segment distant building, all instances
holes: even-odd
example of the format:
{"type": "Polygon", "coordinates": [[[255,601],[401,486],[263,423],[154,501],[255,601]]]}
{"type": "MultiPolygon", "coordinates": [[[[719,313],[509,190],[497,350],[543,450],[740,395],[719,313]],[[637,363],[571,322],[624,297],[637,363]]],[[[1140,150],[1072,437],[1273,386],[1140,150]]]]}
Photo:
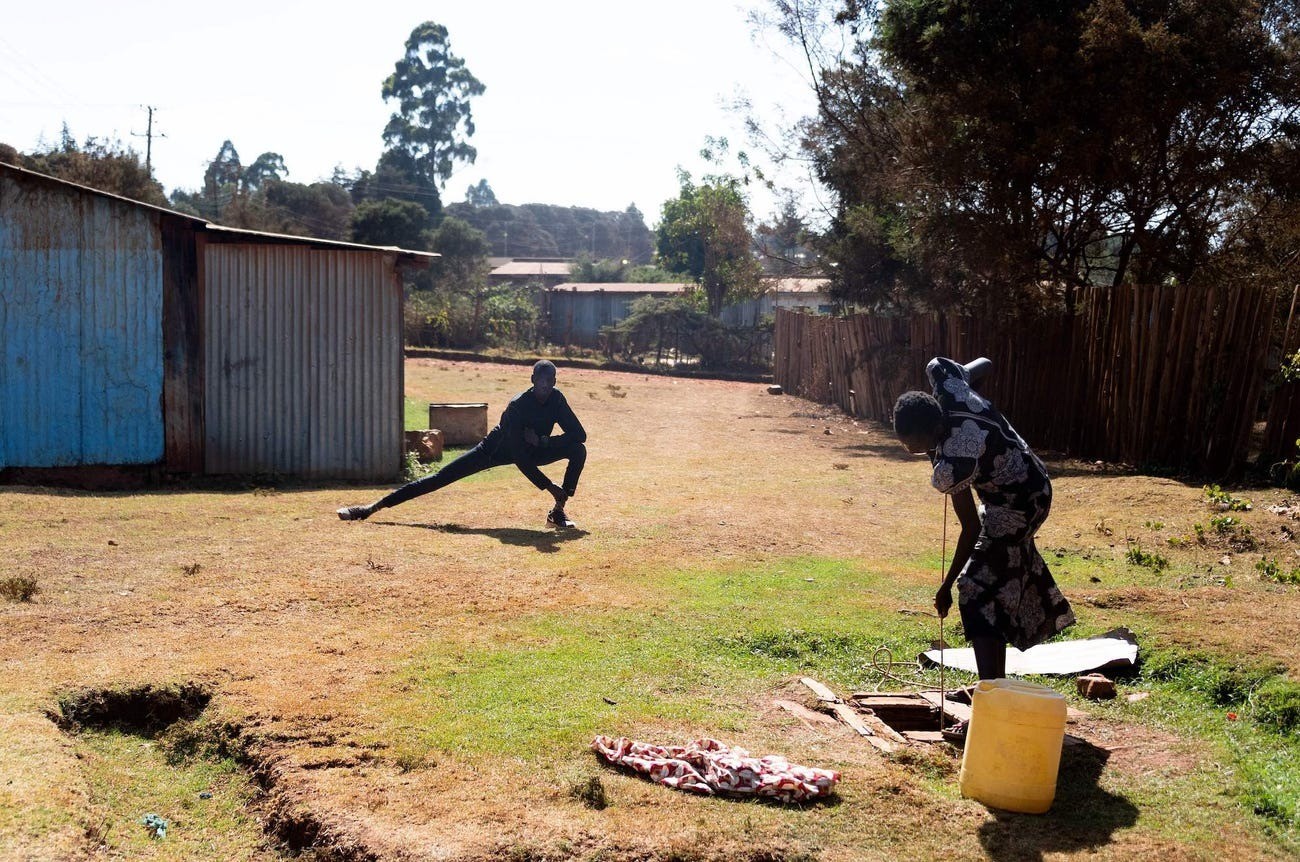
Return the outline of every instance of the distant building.
{"type": "MultiPolygon", "coordinates": [[[[543,299],[548,339],[554,343],[591,347],[598,345],[600,329],[629,317],[632,304],[638,299],[649,296],[664,298],[685,293],[696,286],[692,283],[576,283],[564,282],[546,290],[543,299]]],[[[755,326],[766,317],[774,314],[776,308],[803,309],[819,313],[830,313],[831,305],[826,289],[830,280],[822,278],[783,278],[770,280],[768,290],[760,296],[724,307],[719,318],[730,326],[755,326]]]]}
{"type": "Polygon", "coordinates": [[[721,318],[723,322],[733,326],[755,326],[765,317],[773,315],[777,308],[792,310],[800,309],[823,314],[829,313],[834,309],[828,294],[829,278],[799,278],[787,277],[767,280],[768,288],[761,296],[725,307],[722,311],[721,318]]]}
{"type": "Polygon", "coordinates": [[[489,284],[520,283],[539,284],[545,287],[552,287],[568,281],[571,271],[571,263],[570,259],[552,258],[514,258],[501,262],[496,262],[489,274],[489,284]]]}
{"type": "Polygon", "coordinates": [[[553,343],[592,347],[598,345],[600,329],[629,317],[632,304],[637,300],[649,296],[664,298],[683,294],[694,285],[687,283],[636,283],[612,282],[608,283],[561,283],[545,292],[543,313],[547,323],[547,338],[553,343]]]}
{"type": "Polygon", "coordinates": [[[429,253],[238,230],[0,163],[0,481],[72,481],[108,467],[125,473],[247,474],[391,480],[401,468],[403,420],[402,268],[428,266],[429,253]]]}

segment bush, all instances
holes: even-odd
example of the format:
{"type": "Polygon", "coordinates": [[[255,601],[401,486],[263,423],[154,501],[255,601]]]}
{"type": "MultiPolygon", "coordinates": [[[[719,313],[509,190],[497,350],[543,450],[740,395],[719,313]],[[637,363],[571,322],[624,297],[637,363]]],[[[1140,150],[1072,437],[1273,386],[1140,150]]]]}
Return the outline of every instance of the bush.
{"type": "Polygon", "coordinates": [[[531,287],[505,286],[479,288],[468,293],[454,292],[444,289],[415,289],[408,291],[404,309],[404,338],[407,345],[426,347],[471,348],[487,345],[510,347],[531,347],[537,343],[539,311],[531,287]]]}
{"type": "Polygon", "coordinates": [[[1206,500],[1212,507],[1224,511],[1249,511],[1252,507],[1251,501],[1236,497],[1224,490],[1219,485],[1215,484],[1202,487],[1206,500]]]}
{"type": "Polygon", "coordinates": [[[484,339],[493,346],[512,347],[530,347],[538,342],[538,323],[540,312],[531,288],[507,285],[490,289],[484,302],[486,325],[484,339]]]}
{"type": "Polygon", "coordinates": [[[616,324],[603,328],[601,332],[607,356],[634,362],[641,358],[659,365],[667,359],[679,362],[697,358],[701,366],[714,369],[767,367],[770,359],[773,327],[770,319],[755,327],[730,327],[702,311],[702,297],[697,291],[695,295],[662,299],[645,296],[632,304],[629,316],[616,324]]]}
{"type": "Polygon", "coordinates": [[[1125,558],[1132,564],[1150,569],[1158,573],[1169,567],[1168,559],[1157,553],[1143,551],[1139,544],[1134,544],[1129,547],[1125,558]]]}
{"type": "Polygon", "coordinates": [[[0,595],[13,602],[28,602],[39,590],[36,579],[30,576],[13,576],[0,580],[0,595]]]}
{"type": "Polygon", "coordinates": [[[1274,583],[1300,585],[1300,568],[1293,568],[1288,571],[1283,569],[1275,560],[1264,558],[1256,562],[1256,568],[1263,579],[1274,583]]]}

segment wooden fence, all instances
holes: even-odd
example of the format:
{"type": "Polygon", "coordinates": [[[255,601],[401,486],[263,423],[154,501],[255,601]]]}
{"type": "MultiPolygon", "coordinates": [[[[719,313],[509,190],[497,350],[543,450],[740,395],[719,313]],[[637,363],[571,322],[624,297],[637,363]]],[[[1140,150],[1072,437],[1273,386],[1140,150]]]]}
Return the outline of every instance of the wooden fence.
{"type": "MultiPolygon", "coordinates": [[[[983,389],[1033,446],[1078,456],[1226,478],[1245,464],[1264,389],[1276,293],[1265,289],[1197,289],[1157,286],[1096,290],[1084,299],[1075,316],[1036,317],[1000,322],[937,313],[902,317],[863,314],[840,319],[778,310],[775,331],[774,379],[790,393],[839,407],[856,416],[890,423],[895,398],[906,389],[930,390],[923,371],[928,359],[940,354],[964,361],[983,355],[993,360],[993,373],[983,389]]],[[[1279,390],[1273,399],[1264,436],[1265,457],[1293,457],[1295,440],[1284,435],[1300,429],[1300,393],[1279,390]]]]}

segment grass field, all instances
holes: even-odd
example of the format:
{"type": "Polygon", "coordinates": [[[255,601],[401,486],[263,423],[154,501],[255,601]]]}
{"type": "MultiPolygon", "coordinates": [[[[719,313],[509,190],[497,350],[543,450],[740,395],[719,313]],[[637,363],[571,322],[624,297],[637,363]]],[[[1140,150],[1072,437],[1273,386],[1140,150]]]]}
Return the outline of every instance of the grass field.
{"type": "MultiPolygon", "coordinates": [[[[588,429],[590,459],[570,511],[580,529],[561,535],[544,528],[548,500],[511,468],[499,468],[356,524],[337,521],[335,507],[375,499],[387,487],[208,481],[135,493],[0,487],[0,859],[275,859],[294,852],[321,859],[592,860],[1150,859],[1284,859],[1300,853],[1300,591],[1293,519],[1268,508],[1288,501],[1278,489],[1228,489],[1253,507],[1226,513],[1200,485],[1067,460],[1051,460],[1056,503],[1038,542],[1080,619],[1071,637],[1127,625],[1139,635],[1144,663],[1109,704],[1080,701],[1070,679],[1051,680],[1083,714],[1067,730],[1087,743],[1066,748],[1054,809],[1041,817],[1009,815],[959,797],[956,752],[944,745],[883,755],[844,728],[807,725],[772,704],[781,697],[814,705],[796,679],[810,674],[844,693],[880,685],[871,657],[887,646],[907,678],[938,684],[911,662],[939,633],[928,608],[940,573],[942,498],[929,489],[927,464],[904,453],[887,432],[757,385],[561,369],[559,384],[588,429]],[[836,797],[822,805],[784,806],[688,796],[600,766],[587,746],[598,732],[672,744],[705,737],[843,773],[836,797]],[[181,690],[191,682],[205,691],[199,713],[159,731],[157,716],[121,708],[104,721],[86,719],[95,704],[181,690]],[[152,813],[169,822],[165,838],[153,838],[141,819],[152,813]],[[595,785],[609,804],[591,806],[595,785]]],[[[415,427],[428,400],[487,400],[492,419],[527,382],[527,367],[408,360],[407,424],[415,427]]]]}

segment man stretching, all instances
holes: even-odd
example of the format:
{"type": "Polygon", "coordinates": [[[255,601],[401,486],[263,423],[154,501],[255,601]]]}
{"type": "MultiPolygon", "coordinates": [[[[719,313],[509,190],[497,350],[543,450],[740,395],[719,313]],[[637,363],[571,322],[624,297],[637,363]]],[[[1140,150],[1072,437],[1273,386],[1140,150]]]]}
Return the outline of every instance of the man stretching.
{"type": "Polygon", "coordinates": [[[586,432],[560,391],[555,388],[557,371],[553,363],[542,359],[533,366],[530,388],[516,396],[510,401],[498,424],[482,441],[434,474],[406,484],[372,504],[344,507],[336,510],[341,520],[364,520],[380,509],[389,508],[414,498],[440,489],[468,476],[496,466],[513,464],[540,490],[549,491],[556,504],[547,514],[547,523],[556,527],[571,526],[564,509],[565,503],[573,496],[586,459],[586,432]],[[554,484],[540,471],[539,466],[567,459],[562,486],[554,484]],[[551,436],[557,423],[564,433],[551,436]]]}

